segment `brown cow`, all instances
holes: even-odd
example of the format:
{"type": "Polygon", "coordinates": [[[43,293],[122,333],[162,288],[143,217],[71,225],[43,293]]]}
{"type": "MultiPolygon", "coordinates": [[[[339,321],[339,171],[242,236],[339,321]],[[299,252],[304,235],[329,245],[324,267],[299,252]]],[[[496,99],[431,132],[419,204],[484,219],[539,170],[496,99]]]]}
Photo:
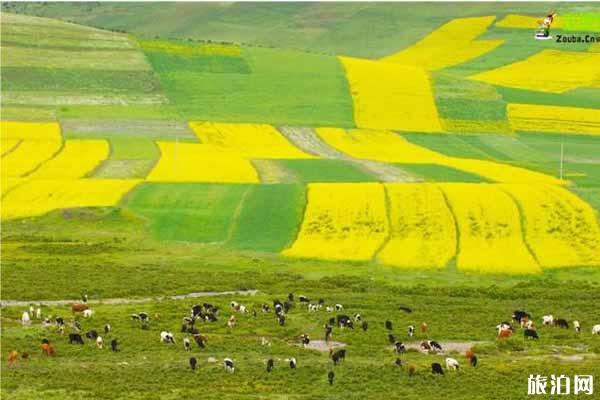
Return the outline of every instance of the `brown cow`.
{"type": "Polygon", "coordinates": [[[48,356],[54,356],[55,354],[55,352],[53,346],[48,343],[43,343],[41,346],[42,352],[48,356]]]}
{"type": "Polygon", "coordinates": [[[82,312],[85,310],[86,310],[90,307],[86,304],[78,303],[74,303],[71,307],[73,313],[82,312]]]}
{"type": "Polygon", "coordinates": [[[17,362],[19,353],[15,350],[14,350],[10,352],[8,356],[8,364],[9,366],[13,366],[17,362]]]}
{"type": "Polygon", "coordinates": [[[423,335],[424,334],[428,332],[428,326],[426,322],[422,322],[422,324],[420,326],[420,331],[423,335]]]}
{"type": "Polygon", "coordinates": [[[509,338],[513,334],[512,330],[508,329],[503,329],[505,330],[500,330],[498,336],[499,339],[505,339],[509,338]]]}

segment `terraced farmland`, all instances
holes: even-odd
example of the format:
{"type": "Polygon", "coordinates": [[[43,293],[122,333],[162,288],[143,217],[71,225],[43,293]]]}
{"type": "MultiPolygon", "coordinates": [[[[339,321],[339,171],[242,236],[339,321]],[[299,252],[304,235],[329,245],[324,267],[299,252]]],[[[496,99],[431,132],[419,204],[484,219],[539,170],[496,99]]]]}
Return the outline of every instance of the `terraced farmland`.
{"type": "MultiPolygon", "coordinates": [[[[2,3],[1,18],[1,113],[0,117],[2,349],[28,355],[12,363],[3,352],[1,396],[21,400],[44,398],[317,398],[523,398],[529,373],[597,374],[599,343],[589,332],[596,322],[600,268],[600,82],[597,44],[533,39],[547,6],[527,3],[333,3],[160,3],[2,3]],[[106,346],[116,337],[122,352],[67,344],[55,326],[43,328],[40,319],[24,325],[18,320],[27,306],[42,302],[44,315],[65,315],[68,334],[75,319],[91,330],[110,322],[114,330],[104,333],[106,346]],[[546,314],[582,323],[583,331],[540,325],[540,340],[525,340],[519,327],[513,337],[498,341],[493,328],[517,309],[533,312],[535,324],[546,314]],[[334,328],[334,337],[348,350],[348,359],[334,366],[325,353],[297,345],[300,334],[309,334],[316,349],[330,317],[346,313],[354,318],[355,329],[334,328]],[[198,330],[209,338],[204,348],[181,349],[181,317],[189,315],[189,306],[207,301],[222,307],[217,322],[197,322],[198,330]],[[278,321],[263,305],[288,298],[288,292],[344,308],[332,313],[314,306],[309,313],[298,300],[278,321]],[[82,319],[54,300],[73,299],[89,294],[94,316],[82,319]],[[431,376],[431,363],[457,358],[462,367],[441,377],[431,376]],[[416,351],[421,340],[440,340],[444,355],[416,351]],[[39,342],[44,337],[56,344],[56,358],[40,355],[39,342]],[[175,331],[177,346],[157,342],[162,330],[175,331]],[[408,345],[407,352],[392,352],[389,334],[408,345]],[[473,369],[462,353],[472,347],[481,363],[473,369]],[[143,311],[151,317],[147,330],[130,316],[143,311]],[[232,357],[237,368],[233,374],[223,372],[222,360],[232,357]],[[246,302],[249,313],[236,313],[230,301],[246,302]],[[198,370],[190,371],[188,358],[197,358],[198,370]],[[274,359],[275,369],[265,373],[266,360],[274,359]],[[298,360],[297,369],[288,368],[290,356],[298,360]],[[406,334],[409,324],[417,327],[414,337],[406,334]],[[327,380],[327,372],[336,371],[332,385],[327,380]],[[236,324],[224,324],[235,313],[236,324]],[[243,299],[238,290],[254,293],[243,299]]],[[[595,30],[600,8],[593,3],[561,3],[551,34],[582,36],[595,30]]]]}

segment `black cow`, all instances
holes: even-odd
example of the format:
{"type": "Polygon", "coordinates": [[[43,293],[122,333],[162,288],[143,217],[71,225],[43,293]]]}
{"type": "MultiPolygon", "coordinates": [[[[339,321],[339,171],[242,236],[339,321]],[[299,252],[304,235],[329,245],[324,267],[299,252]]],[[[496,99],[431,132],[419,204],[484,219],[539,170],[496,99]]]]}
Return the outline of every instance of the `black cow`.
{"type": "Polygon", "coordinates": [[[527,318],[530,320],[532,319],[530,314],[524,311],[518,310],[517,310],[513,312],[512,319],[515,321],[520,323],[522,319],[526,317],[527,318]]]}
{"type": "Polygon", "coordinates": [[[195,317],[202,313],[202,306],[198,305],[195,305],[191,307],[190,313],[192,317],[195,317]]]}
{"type": "Polygon", "coordinates": [[[45,339],[42,339],[41,343],[44,344],[50,344],[49,340],[47,338],[43,338],[45,339]]]}
{"type": "Polygon", "coordinates": [[[280,326],[284,326],[285,325],[285,321],[286,319],[284,315],[282,314],[277,317],[278,321],[278,323],[280,326]]]}
{"type": "Polygon", "coordinates": [[[367,331],[368,329],[368,323],[365,321],[362,322],[362,327],[363,331],[367,331]]]}
{"type": "Polygon", "coordinates": [[[395,363],[396,366],[398,367],[402,367],[402,362],[400,358],[396,358],[395,363]]]}
{"type": "Polygon", "coordinates": [[[299,301],[305,303],[309,303],[310,301],[310,299],[303,295],[300,295],[299,297],[299,301]]]}
{"type": "Polygon", "coordinates": [[[285,313],[288,313],[289,311],[292,307],[292,303],[286,301],[286,302],[283,303],[283,309],[285,313]]]}
{"type": "Polygon", "coordinates": [[[335,375],[333,371],[329,371],[328,374],[328,380],[330,385],[333,385],[335,375]]]}
{"type": "Polygon", "coordinates": [[[524,332],[524,338],[527,339],[527,338],[532,339],[539,339],[539,337],[537,331],[532,329],[525,329],[524,332]]]}
{"type": "Polygon", "coordinates": [[[558,319],[555,321],[555,325],[559,327],[559,328],[563,328],[568,329],[569,327],[569,326],[568,322],[564,319],[558,319]]]}
{"type": "Polygon", "coordinates": [[[339,361],[345,360],[346,355],[346,351],[345,349],[341,349],[337,351],[332,353],[331,355],[331,359],[332,359],[334,365],[337,365],[339,361]]]}
{"type": "Polygon", "coordinates": [[[391,331],[393,328],[392,322],[390,320],[386,320],[385,323],[385,327],[386,329],[391,331]]]}
{"type": "Polygon", "coordinates": [[[395,342],[394,345],[395,351],[398,353],[404,353],[406,350],[405,345],[401,342],[395,342]]]}
{"type": "Polygon", "coordinates": [[[191,357],[189,360],[189,364],[191,369],[194,370],[196,369],[197,361],[198,360],[194,357],[191,357]]]}
{"type": "Polygon", "coordinates": [[[389,335],[388,333],[388,340],[390,344],[394,344],[396,341],[396,339],[394,335],[390,333],[389,335]]]}
{"type": "Polygon", "coordinates": [[[82,338],[80,334],[76,333],[72,333],[70,334],[69,335],[69,344],[77,343],[83,345],[84,343],[82,338]]]}
{"type": "Polygon", "coordinates": [[[267,369],[266,367],[267,372],[271,372],[273,370],[274,366],[274,361],[273,359],[269,359],[267,362],[267,369]]]}
{"type": "Polygon", "coordinates": [[[58,317],[54,320],[56,321],[56,325],[59,326],[64,326],[64,319],[62,317],[58,317]]]}
{"type": "Polygon", "coordinates": [[[98,335],[97,331],[93,330],[89,330],[85,335],[88,339],[92,339],[95,340],[98,336],[98,335]]]}
{"type": "Polygon", "coordinates": [[[297,365],[297,362],[295,358],[291,358],[290,360],[289,358],[289,367],[292,369],[296,369],[297,365]]]}
{"type": "Polygon", "coordinates": [[[289,293],[288,295],[288,299],[291,303],[292,302],[294,301],[294,297],[293,293],[289,293]]]}
{"type": "Polygon", "coordinates": [[[400,305],[399,310],[403,311],[407,313],[411,313],[414,311],[410,308],[405,306],[401,306],[400,305]]]}
{"type": "Polygon", "coordinates": [[[470,360],[470,363],[472,367],[476,367],[478,362],[478,360],[477,356],[473,355],[470,360]]]}
{"type": "Polygon", "coordinates": [[[336,323],[335,317],[331,317],[328,322],[329,325],[335,325],[336,323]]]}
{"type": "Polygon", "coordinates": [[[108,334],[110,332],[111,328],[110,324],[105,324],[104,329],[105,334],[108,334]]]}
{"type": "Polygon", "coordinates": [[[442,368],[441,364],[437,363],[432,363],[431,366],[432,370],[432,374],[437,374],[444,375],[444,372],[442,368]]]}
{"type": "Polygon", "coordinates": [[[206,338],[203,336],[199,334],[194,334],[193,337],[194,340],[198,346],[198,347],[203,348],[205,348],[206,342],[206,338]]]}
{"type": "Polygon", "coordinates": [[[118,347],[118,343],[116,339],[112,339],[114,340],[111,340],[111,348],[113,352],[117,352],[120,351],[118,347]]]}
{"type": "Polygon", "coordinates": [[[322,298],[319,298],[318,303],[319,305],[323,305],[325,302],[326,301],[322,298]]]}
{"type": "Polygon", "coordinates": [[[436,351],[442,351],[442,346],[436,341],[430,340],[428,343],[431,348],[436,351]]]}
{"type": "Polygon", "coordinates": [[[329,342],[331,340],[332,334],[332,327],[328,325],[325,325],[325,342],[329,342]]]}

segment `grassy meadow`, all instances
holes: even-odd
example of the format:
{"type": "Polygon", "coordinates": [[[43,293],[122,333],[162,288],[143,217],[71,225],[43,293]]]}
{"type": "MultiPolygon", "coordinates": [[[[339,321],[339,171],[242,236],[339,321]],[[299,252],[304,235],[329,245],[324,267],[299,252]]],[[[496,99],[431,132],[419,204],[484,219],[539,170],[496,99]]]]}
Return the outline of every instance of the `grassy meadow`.
{"type": "MultiPolygon", "coordinates": [[[[546,49],[592,54],[589,44],[565,44],[532,40],[534,30],[505,28],[491,24],[476,40],[503,40],[502,44],[486,53],[443,68],[425,71],[442,133],[389,130],[387,137],[407,139],[402,152],[390,151],[388,163],[377,157],[355,157],[323,139],[314,128],[343,128],[346,136],[358,125],[356,95],[339,56],[376,60],[411,46],[454,18],[515,14],[538,16],[553,8],[562,14],[600,11],[592,3],[262,3],[3,3],[1,19],[1,120],[47,124],[60,135],[59,151],[37,157],[32,170],[14,175],[7,166],[32,163],[29,153],[14,160],[33,139],[2,132],[2,207],[10,203],[12,194],[35,183],[35,173],[59,156],[67,141],[106,140],[109,154],[80,177],[64,181],[64,193],[34,193],[19,204],[53,201],[69,196],[68,184],[122,180],[136,184],[116,202],[95,207],[56,207],[43,214],[1,219],[1,397],[8,399],[176,399],[198,397],[209,399],[525,399],[529,374],[600,375],[600,336],[591,336],[592,325],[599,324],[600,278],[600,237],[594,237],[600,218],[600,135],[513,129],[507,110],[509,104],[551,105],[587,109],[593,119],[600,107],[600,88],[582,86],[562,93],[528,90],[477,81],[470,76],[520,61],[546,49]],[[524,252],[532,252],[529,234],[556,239],[557,253],[574,231],[572,253],[585,249],[587,264],[538,268],[536,273],[487,269],[486,273],[467,272],[458,262],[467,232],[493,244],[505,237],[516,237],[524,252]],[[558,178],[562,167],[564,182],[530,184],[538,189],[556,183],[583,201],[540,203],[540,215],[527,214],[505,193],[502,198],[511,205],[490,218],[486,213],[500,197],[479,200],[474,189],[506,182],[481,176],[493,164],[497,171],[513,166],[558,178]],[[418,241],[432,238],[434,207],[448,208],[457,251],[440,269],[387,266],[378,257],[393,238],[420,249],[418,241]],[[202,150],[224,163],[207,164],[199,157],[179,162],[175,145],[173,175],[230,171],[243,164],[259,181],[148,181],[148,176],[166,154],[164,142],[202,150]],[[302,229],[315,233],[314,247],[347,241],[357,248],[379,236],[381,243],[365,261],[328,261],[281,254],[298,240],[302,229]],[[293,160],[268,151],[262,159],[248,156],[249,149],[221,149],[243,130],[235,123],[271,124],[275,135],[301,150],[293,160]],[[82,346],[70,344],[54,327],[22,326],[19,318],[29,305],[42,304],[43,316],[64,316],[69,334],[78,319],[84,332],[112,324],[101,351],[89,340],[82,346]],[[326,352],[299,346],[301,333],[321,341],[330,317],[360,313],[369,330],[333,328],[333,340],[346,344],[347,359],[335,367],[326,352]],[[197,322],[197,328],[208,338],[207,348],[184,352],[180,322],[194,304],[214,303],[222,309],[217,322],[197,322]],[[343,312],[311,311],[297,301],[280,327],[273,312],[263,313],[260,305],[287,299],[288,292],[345,306],[343,312]],[[508,340],[497,340],[496,324],[510,319],[514,309],[531,312],[541,339],[525,341],[521,327],[508,340]],[[426,185],[441,195],[412,205],[417,196],[397,196],[392,216],[389,182],[426,185]],[[77,299],[88,293],[95,314],[88,320],[51,301],[77,299]],[[461,227],[443,188],[465,183],[464,205],[461,227]],[[304,224],[314,184],[330,184],[311,224],[304,224]],[[443,363],[446,356],[457,358],[462,368],[437,377],[431,374],[431,362],[443,363]],[[339,205],[344,184],[381,188],[369,198],[359,191],[339,205]],[[225,122],[233,125],[200,136],[189,126],[193,122],[225,122]],[[439,341],[448,351],[444,354],[423,354],[414,347],[426,339],[439,341]],[[236,314],[237,327],[227,328],[232,299],[258,313],[236,314]],[[392,335],[409,346],[407,353],[394,354],[384,322],[393,321],[392,335]],[[570,321],[570,329],[542,326],[541,316],[547,314],[570,321]],[[141,329],[130,314],[144,311],[150,315],[149,329],[141,329]],[[51,340],[57,355],[45,357],[38,348],[43,337],[51,340]],[[479,358],[478,368],[471,368],[463,350],[472,348],[479,358]],[[177,345],[159,343],[162,330],[173,331],[177,345]],[[226,356],[235,360],[236,372],[228,375],[221,365],[226,356]],[[29,356],[10,366],[7,358],[12,349],[29,356]],[[495,162],[469,171],[464,160],[495,162]],[[296,357],[299,368],[291,370],[284,359],[296,357]],[[196,372],[187,365],[191,355],[199,359],[196,372]],[[265,361],[275,359],[275,371],[266,373],[265,361]],[[218,293],[256,289],[255,295],[218,293]],[[455,157],[456,168],[445,165],[444,156],[455,157]],[[118,339],[120,352],[110,351],[111,339],[118,339]],[[209,291],[199,298],[172,297],[209,291]],[[335,371],[334,385],[327,383],[327,372],[335,371]],[[571,326],[574,320],[582,322],[579,335],[571,326]],[[411,324],[418,328],[413,338],[406,333],[411,324]],[[418,330],[423,321],[430,327],[426,334],[418,330]],[[503,221],[507,208],[516,218],[503,221]]],[[[387,76],[369,77],[384,90],[387,76]]],[[[418,92],[407,106],[420,107],[418,92]]],[[[390,105],[389,114],[407,112],[390,105]]],[[[387,92],[377,98],[385,104],[387,92]]]]}

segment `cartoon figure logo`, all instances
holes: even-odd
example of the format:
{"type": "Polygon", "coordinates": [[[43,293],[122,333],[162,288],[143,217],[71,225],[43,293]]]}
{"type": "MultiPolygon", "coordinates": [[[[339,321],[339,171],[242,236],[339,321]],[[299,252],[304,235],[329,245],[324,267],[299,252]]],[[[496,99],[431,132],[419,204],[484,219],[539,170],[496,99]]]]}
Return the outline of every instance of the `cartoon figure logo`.
{"type": "Polygon", "coordinates": [[[554,10],[549,12],[543,20],[538,22],[539,25],[535,35],[535,39],[544,40],[551,39],[550,32],[550,28],[557,14],[554,10]]]}

